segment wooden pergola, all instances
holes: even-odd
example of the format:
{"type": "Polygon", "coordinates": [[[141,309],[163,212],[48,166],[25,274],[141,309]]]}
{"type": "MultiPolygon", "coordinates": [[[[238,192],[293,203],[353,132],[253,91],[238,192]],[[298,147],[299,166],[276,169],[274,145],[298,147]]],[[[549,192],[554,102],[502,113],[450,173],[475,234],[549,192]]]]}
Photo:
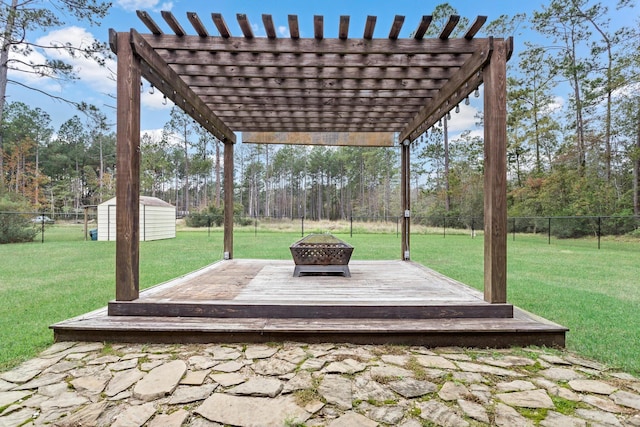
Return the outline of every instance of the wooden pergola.
{"type": "Polygon", "coordinates": [[[173,13],[163,11],[161,15],[173,34],[168,34],[144,11],[137,14],[150,33],[109,31],[110,48],[117,54],[117,196],[116,301],[132,301],[139,297],[140,91],[142,77],[224,144],[224,258],[233,258],[233,149],[237,132],[242,132],[244,142],[377,146],[399,145],[401,151],[402,259],[410,260],[410,145],[422,134],[484,83],[484,161],[485,262],[484,290],[485,302],[506,303],[506,64],[512,52],[513,39],[475,38],[487,18],[479,16],[461,38],[450,38],[460,18],[453,15],[436,38],[424,38],[431,22],[431,16],[422,16],[411,38],[399,39],[405,17],[396,15],[386,38],[373,38],[376,16],[368,16],[361,38],[350,38],[349,16],[339,17],[338,38],[324,38],[324,16],[314,16],[314,38],[301,37],[297,15],[288,15],[289,38],[278,38],[272,15],[261,15],[267,37],[256,37],[245,13],[236,15],[243,36],[233,36],[221,14],[211,13],[211,19],[218,34],[212,35],[197,13],[186,13],[195,35],[189,35],[173,13]]]}

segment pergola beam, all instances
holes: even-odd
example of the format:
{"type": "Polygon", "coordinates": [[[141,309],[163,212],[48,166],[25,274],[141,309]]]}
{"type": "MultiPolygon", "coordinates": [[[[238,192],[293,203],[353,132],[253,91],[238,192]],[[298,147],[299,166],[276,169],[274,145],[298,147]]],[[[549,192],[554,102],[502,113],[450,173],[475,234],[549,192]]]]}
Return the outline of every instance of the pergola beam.
{"type": "Polygon", "coordinates": [[[364,80],[398,80],[411,79],[440,80],[448,78],[451,74],[450,68],[451,64],[439,66],[435,65],[429,68],[396,66],[380,67],[375,68],[367,67],[342,67],[326,66],[319,69],[289,65],[282,62],[279,67],[243,66],[198,65],[188,64],[174,65],[170,67],[185,78],[200,77],[211,78],[232,74],[235,78],[278,79],[296,79],[319,80],[323,79],[364,80]]]}
{"type": "Polygon", "coordinates": [[[243,143],[268,144],[320,145],[329,146],[351,146],[374,147],[392,147],[395,143],[395,133],[383,133],[347,132],[324,132],[320,133],[304,132],[243,132],[243,143]]]}
{"type": "Polygon", "coordinates": [[[375,29],[377,18],[376,16],[369,16],[371,15],[367,16],[363,35],[363,38],[367,40],[371,40],[373,38],[373,34],[375,29]]]}
{"type": "MultiPolygon", "coordinates": [[[[443,40],[439,39],[426,39],[420,40],[412,39],[374,39],[370,40],[353,38],[345,40],[329,39],[302,38],[297,40],[281,38],[275,43],[267,38],[259,38],[247,39],[243,37],[231,37],[228,28],[225,32],[229,37],[212,37],[205,39],[195,35],[187,35],[180,37],[171,34],[155,35],[142,35],[154,49],[166,49],[178,51],[200,51],[267,54],[282,54],[286,53],[323,55],[327,54],[356,55],[361,56],[374,54],[397,55],[409,54],[420,55],[431,54],[435,55],[444,54],[473,54],[485,43],[487,39],[476,39],[468,40],[461,38],[443,40]]],[[[223,22],[221,15],[218,21],[223,22]]]]}
{"type": "Polygon", "coordinates": [[[132,49],[144,62],[147,67],[142,66],[142,75],[151,82],[155,84],[156,88],[181,108],[187,112],[199,123],[221,141],[226,142],[235,142],[235,135],[210,109],[179,76],[179,75],[168,66],[139,33],[132,29],[130,33],[132,49]]]}
{"type": "Polygon", "coordinates": [[[441,89],[438,95],[435,97],[417,113],[413,120],[409,122],[401,133],[400,138],[402,140],[408,138],[413,141],[420,134],[431,126],[472,92],[482,81],[482,77],[481,70],[490,60],[493,47],[493,39],[485,40],[485,45],[468,60],[445,84],[441,89]]]}
{"type": "MultiPolygon", "coordinates": [[[[471,53],[444,53],[440,54],[424,53],[383,54],[379,53],[365,55],[357,54],[347,54],[327,53],[320,56],[312,53],[288,53],[268,53],[260,55],[260,64],[266,68],[286,66],[323,68],[332,67],[368,68],[377,67],[407,67],[424,68],[425,73],[434,67],[460,67],[471,53]]],[[[172,67],[189,65],[198,66],[204,66],[233,67],[236,71],[241,67],[256,67],[256,53],[246,52],[212,51],[205,50],[189,51],[159,48],[155,51],[172,67]]]]}

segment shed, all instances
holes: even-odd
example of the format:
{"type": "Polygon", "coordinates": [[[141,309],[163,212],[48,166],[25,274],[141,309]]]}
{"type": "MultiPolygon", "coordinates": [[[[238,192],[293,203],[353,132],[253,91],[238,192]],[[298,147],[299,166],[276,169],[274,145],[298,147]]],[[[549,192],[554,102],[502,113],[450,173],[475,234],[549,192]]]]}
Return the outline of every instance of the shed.
{"type": "MultiPolygon", "coordinates": [[[[176,234],[176,210],[175,206],[155,197],[140,196],[139,211],[139,229],[140,241],[145,241],[175,238],[176,234]]],[[[98,205],[98,240],[105,241],[116,241],[116,209],[117,201],[115,197],[98,205]]]]}

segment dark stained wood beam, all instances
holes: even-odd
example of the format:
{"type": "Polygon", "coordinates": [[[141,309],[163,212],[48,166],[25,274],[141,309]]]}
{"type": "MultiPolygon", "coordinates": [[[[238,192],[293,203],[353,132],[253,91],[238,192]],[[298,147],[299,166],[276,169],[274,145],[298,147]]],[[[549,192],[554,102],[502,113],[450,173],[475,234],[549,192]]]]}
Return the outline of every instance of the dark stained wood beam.
{"type": "Polygon", "coordinates": [[[227,25],[224,19],[220,13],[212,13],[211,15],[215,26],[223,39],[227,39],[231,37],[231,34],[227,25]]]}
{"type": "Polygon", "coordinates": [[[243,34],[245,38],[249,39],[253,39],[254,37],[253,31],[252,31],[250,23],[246,14],[237,13],[237,20],[243,34]]]}
{"type": "Polygon", "coordinates": [[[507,169],[506,165],[507,153],[507,120],[506,101],[507,94],[506,81],[507,41],[496,41],[490,61],[483,71],[484,77],[484,203],[484,300],[491,303],[501,303],[507,301],[507,169]]]}
{"type": "Polygon", "coordinates": [[[284,125],[282,124],[272,124],[272,125],[253,122],[248,122],[242,121],[237,124],[237,127],[230,123],[230,125],[244,132],[248,132],[252,131],[259,132],[347,132],[397,132],[401,130],[403,124],[393,125],[374,123],[359,124],[361,123],[335,124],[330,122],[309,124],[303,121],[284,125]]]}
{"type": "Polygon", "coordinates": [[[382,81],[371,79],[371,83],[367,84],[361,79],[292,79],[268,78],[226,77],[185,76],[181,79],[189,86],[194,87],[194,91],[199,90],[195,87],[218,87],[241,88],[254,88],[279,89],[283,91],[294,89],[304,90],[309,89],[319,90],[328,89],[353,90],[363,89],[395,90],[422,90],[439,89],[443,84],[437,80],[426,79],[422,81],[414,79],[391,79],[382,81]]]}
{"type": "Polygon", "coordinates": [[[261,110],[257,108],[240,110],[230,109],[221,110],[218,114],[219,118],[242,119],[249,119],[254,116],[257,119],[268,121],[272,119],[277,119],[283,122],[302,118],[319,120],[344,119],[348,120],[355,119],[375,121],[396,121],[401,123],[413,117],[413,109],[409,109],[402,111],[398,108],[390,108],[388,111],[380,107],[373,111],[367,111],[365,105],[358,107],[345,106],[341,108],[330,106],[323,109],[314,109],[306,108],[294,109],[294,107],[289,107],[289,109],[271,109],[265,110],[269,107],[263,106],[261,110]]]}
{"type": "Polygon", "coordinates": [[[187,12],[187,17],[197,34],[201,37],[208,37],[209,35],[208,31],[207,30],[197,14],[193,12],[187,12]]]}
{"type": "Polygon", "coordinates": [[[460,16],[456,15],[451,15],[447,23],[441,32],[439,36],[440,40],[447,40],[457,25],[460,19],[460,16]]]}
{"type": "Polygon", "coordinates": [[[290,38],[295,40],[300,38],[299,27],[298,19],[297,15],[288,15],[288,22],[289,28],[290,38]]]}
{"type": "Polygon", "coordinates": [[[309,53],[268,53],[260,54],[249,52],[236,52],[188,51],[178,50],[156,49],[157,53],[171,66],[175,68],[181,66],[217,66],[234,67],[234,72],[240,67],[256,67],[258,58],[261,67],[279,67],[286,66],[319,68],[328,67],[355,67],[362,68],[409,67],[422,68],[445,67],[456,68],[461,66],[471,53],[459,54],[383,54],[377,53],[365,55],[357,54],[342,54],[330,53],[320,56],[309,53]]]}
{"type": "Polygon", "coordinates": [[[324,36],[324,26],[323,22],[324,20],[323,16],[319,15],[315,15],[314,18],[314,38],[317,40],[322,40],[324,36]]]}
{"type": "Polygon", "coordinates": [[[340,18],[339,28],[338,35],[339,39],[344,40],[348,38],[349,27],[350,17],[347,15],[341,15],[340,18]]]}
{"type": "Polygon", "coordinates": [[[392,24],[388,37],[390,40],[394,40],[398,39],[401,30],[405,19],[405,17],[400,15],[396,15],[392,24]]]}
{"type": "Polygon", "coordinates": [[[223,259],[233,259],[233,250],[234,196],[234,144],[230,143],[225,143],[223,152],[224,196],[224,212],[223,235],[223,246],[224,250],[223,259]]]}
{"type": "Polygon", "coordinates": [[[417,97],[407,98],[370,98],[366,97],[352,98],[345,97],[327,98],[273,97],[259,97],[227,95],[203,95],[199,94],[204,102],[208,104],[214,111],[219,111],[218,115],[223,118],[225,109],[231,114],[241,111],[258,111],[269,109],[269,114],[274,114],[279,111],[321,111],[352,112],[356,113],[369,112],[373,113],[384,112],[391,114],[400,114],[404,115],[410,112],[410,118],[414,118],[416,109],[424,105],[426,99],[417,97]]]}
{"type": "Polygon", "coordinates": [[[130,42],[130,34],[126,32],[115,33],[110,31],[110,44],[116,48],[118,57],[117,66],[117,149],[116,160],[117,164],[116,195],[117,199],[116,212],[116,301],[131,301],[139,298],[139,206],[140,184],[140,90],[141,80],[140,61],[135,55],[130,42]]]}
{"type": "Polygon", "coordinates": [[[487,16],[478,16],[474,22],[467,31],[464,36],[465,39],[470,40],[478,33],[486,21],[487,20],[487,16]]]}
{"type": "Polygon", "coordinates": [[[375,16],[367,16],[364,31],[363,38],[367,40],[371,40],[373,37],[374,32],[377,19],[377,17],[375,16]]]}
{"type": "Polygon", "coordinates": [[[256,125],[275,128],[279,125],[285,126],[295,126],[308,125],[309,127],[317,125],[321,126],[325,125],[348,126],[352,127],[358,125],[371,129],[385,126],[402,127],[406,122],[395,117],[379,117],[363,115],[358,116],[347,113],[328,113],[324,114],[311,112],[297,112],[295,117],[283,114],[269,115],[264,114],[262,115],[256,113],[253,117],[246,115],[234,115],[225,116],[227,122],[231,126],[239,126],[243,125],[252,126],[256,125]]]}
{"type": "Polygon", "coordinates": [[[410,159],[410,154],[411,148],[409,139],[401,141],[401,204],[402,214],[401,227],[402,231],[401,240],[401,260],[410,260],[410,233],[411,201],[411,190],[410,159]]]}
{"type": "Polygon", "coordinates": [[[262,16],[263,26],[264,24],[266,34],[269,39],[273,39],[277,38],[275,26],[271,15],[267,14],[263,14],[262,16]]]}
{"type": "Polygon", "coordinates": [[[148,80],[158,89],[217,138],[224,142],[235,142],[235,135],[209,108],[202,100],[198,98],[190,87],[176,74],[135,30],[131,30],[131,43],[135,52],[146,64],[148,68],[143,67],[142,74],[148,80]]]}
{"type": "Polygon", "coordinates": [[[136,13],[139,18],[143,23],[151,32],[151,33],[155,35],[159,35],[163,34],[163,32],[153,19],[150,16],[146,11],[137,10],[136,13]]]}
{"type": "Polygon", "coordinates": [[[485,46],[469,58],[465,64],[441,87],[439,95],[435,97],[418,112],[413,120],[410,121],[400,135],[400,140],[409,139],[413,141],[417,136],[436,122],[457,104],[469,95],[482,81],[482,75],[481,71],[485,64],[489,61],[493,47],[493,39],[485,39],[485,46]]]}
{"type": "Polygon", "coordinates": [[[161,11],[161,15],[172,30],[175,34],[175,35],[180,37],[185,35],[186,33],[180,24],[172,13],[168,11],[161,11]]]}
{"type": "Polygon", "coordinates": [[[470,54],[475,52],[485,44],[487,39],[452,39],[444,41],[439,39],[427,38],[418,42],[414,39],[403,39],[391,40],[382,38],[370,40],[352,38],[345,41],[337,39],[322,39],[302,38],[297,40],[289,39],[278,39],[278,44],[266,38],[256,38],[249,40],[243,37],[222,38],[212,37],[204,40],[200,37],[187,35],[181,38],[168,34],[158,36],[148,35],[141,35],[155,49],[166,49],[178,51],[205,51],[239,53],[244,52],[262,54],[334,54],[347,55],[351,54],[360,55],[381,54],[396,55],[409,54],[413,55],[440,54],[470,54]]]}
{"type": "MultiPolygon", "coordinates": [[[[246,78],[267,79],[271,78],[284,79],[348,79],[365,80],[369,79],[378,80],[426,79],[439,80],[444,80],[453,75],[450,66],[432,67],[398,67],[394,66],[384,67],[337,67],[327,66],[318,68],[312,67],[305,67],[287,66],[283,63],[280,67],[246,66],[241,67],[210,65],[175,65],[171,67],[183,77],[194,77],[215,78],[219,76],[229,75],[235,78],[246,78]]],[[[456,69],[465,63],[459,62],[456,69]]]]}
{"type": "Polygon", "coordinates": [[[430,15],[425,15],[423,16],[422,16],[421,20],[417,28],[414,33],[414,38],[418,40],[424,39],[423,38],[430,25],[432,21],[432,16],[430,15]]]}
{"type": "Polygon", "coordinates": [[[316,89],[292,89],[285,91],[273,88],[236,88],[194,87],[194,92],[207,102],[224,104],[226,99],[231,104],[237,103],[256,104],[284,104],[301,105],[307,103],[306,99],[312,99],[319,103],[325,103],[324,98],[331,98],[325,102],[331,102],[331,100],[345,98],[349,105],[354,105],[371,102],[371,100],[377,100],[393,105],[402,105],[406,102],[410,105],[417,105],[416,102],[422,100],[419,105],[424,105],[424,98],[431,98],[437,94],[437,89],[425,90],[379,90],[371,89],[349,90],[326,89],[322,90],[316,89]],[[355,99],[355,102],[348,102],[349,99],[355,99]]]}
{"type": "Polygon", "coordinates": [[[383,133],[369,133],[355,132],[347,133],[329,132],[325,133],[297,132],[286,133],[280,132],[244,132],[242,136],[243,138],[242,143],[275,144],[321,145],[336,146],[353,146],[376,147],[393,147],[395,140],[395,134],[389,132],[383,133]]]}

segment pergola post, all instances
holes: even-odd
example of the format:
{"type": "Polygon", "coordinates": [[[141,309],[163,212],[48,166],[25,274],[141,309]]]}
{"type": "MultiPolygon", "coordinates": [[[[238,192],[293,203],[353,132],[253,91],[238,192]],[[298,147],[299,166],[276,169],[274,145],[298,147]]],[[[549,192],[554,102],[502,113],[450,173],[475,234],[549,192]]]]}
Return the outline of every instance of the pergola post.
{"type": "Polygon", "coordinates": [[[224,244],[224,259],[233,259],[233,244],[234,200],[234,144],[231,142],[225,142],[224,147],[224,244]]]}
{"type": "Polygon", "coordinates": [[[507,218],[506,195],[506,148],[507,144],[506,129],[506,72],[507,50],[505,41],[495,41],[493,54],[490,61],[483,70],[484,88],[484,207],[484,300],[491,303],[505,303],[507,299],[507,218]]]}
{"type": "Polygon", "coordinates": [[[401,256],[401,260],[410,260],[410,201],[411,197],[410,178],[410,140],[406,139],[401,143],[401,189],[402,227],[401,256]]]}
{"type": "Polygon", "coordinates": [[[139,295],[139,204],[140,182],[140,88],[141,82],[140,61],[132,51],[129,32],[119,32],[112,41],[117,47],[117,153],[116,166],[117,170],[116,189],[117,204],[116,209],[116,301],[129,301],[137,299],[139,295]]]}

